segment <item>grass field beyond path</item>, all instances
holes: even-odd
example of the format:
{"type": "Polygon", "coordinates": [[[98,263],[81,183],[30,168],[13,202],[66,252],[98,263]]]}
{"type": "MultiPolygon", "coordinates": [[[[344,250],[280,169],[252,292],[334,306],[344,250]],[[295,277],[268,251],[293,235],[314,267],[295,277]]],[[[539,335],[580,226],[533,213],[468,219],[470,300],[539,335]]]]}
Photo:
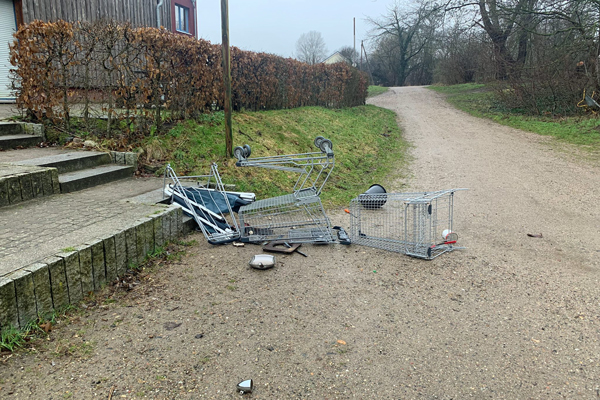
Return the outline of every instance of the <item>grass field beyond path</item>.
{"type": "Polygon", "coordinates": [[[496,98],[494,94],[486,85],[470,83],[450,86],[430,86],[429,88],[446,95],[446,100],[461,110],[478,117],[482,117],[491,119],[498,123],[539,134],[552,136],[569,143],[594,150],[600,142],[600,120],[594,113],[571,116],[543,115],[525,115],[517,110],[503,108],[496,98]]]}

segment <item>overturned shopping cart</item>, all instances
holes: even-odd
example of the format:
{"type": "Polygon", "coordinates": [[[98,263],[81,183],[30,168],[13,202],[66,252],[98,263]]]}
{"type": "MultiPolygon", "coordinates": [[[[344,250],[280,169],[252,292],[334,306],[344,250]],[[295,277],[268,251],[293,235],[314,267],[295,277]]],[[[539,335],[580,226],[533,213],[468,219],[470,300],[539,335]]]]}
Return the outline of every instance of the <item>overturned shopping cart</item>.
{"type": "Polygon", "coordinates": [[[405,254],[410,256],[427,259],[432,259],[444,253],[461,248],[456,246],[458,235],[453,231],[454,197],[455,192],[466,189],[450,189],[440,191],[416,193],[391,193],[363,194],[352,200],[348,211],[351,219],[350,238],[352,243],[405,254]]]}
{"type": "Polygon", "coordinates": [[[257,201],[240,207],[238,214],[240,230],[240,240],[244,242],[260,242],[278,240],[284,240],[291,243],[330,243],[335,241],[330,221],[326,214],[321,202],[320,194],[334,167],[335,159],[331,141],[320,136],[315,139],[314,144],[319,151],[306,153],[250,158],[251,150],[248,145],[234,148],[234,154],[238,161],[235,166],[242,167],[256,167],[296,173],[298,177],[293,189],[293,193],[257,201]]]}
{"type": "Polygon", "coordinates": [[[232,242],[240,238],[240,230],[236,219],[233,213],[238,211],[241,207],[254,202],[254,193],[226,192],[220,177],[216,164],[212,164],[208,175],[185,176],[178,177],[170,165],[166,165],[163,189],[164,196],[171,197],[173,203],[179,204],[183,209],[184,213],[194,219],[210,244],[222,244],[232,242]],[[183,182],[188,183],[184,187],[183,182]]]}

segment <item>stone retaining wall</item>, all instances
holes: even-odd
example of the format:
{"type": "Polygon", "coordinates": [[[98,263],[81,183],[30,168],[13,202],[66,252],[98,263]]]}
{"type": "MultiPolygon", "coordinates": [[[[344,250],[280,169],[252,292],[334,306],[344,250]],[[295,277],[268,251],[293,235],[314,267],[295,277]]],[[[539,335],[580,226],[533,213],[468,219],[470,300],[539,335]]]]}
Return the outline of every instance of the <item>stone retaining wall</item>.
{"type": "Polygon", "coordinates": [[[89,294],[100,289],[126,273],[127,269],[141,264],[147,256],[168,242],[180,236],[182,232],[182,209],[176,206],[168,206],[163,210],[137,221],[127,228],[107,237],[98,238],[30,265],[0,278],[0,329],[10,325],[24,327],[39,316],[45,317],[51,314],[53,310],[62,308],[70,304],[76,304],[89,294]]]}
{"type": "Polygon", "coordinates": [[[53,168],[33,166],[24,166],[4,163],[0,163],[0,169],[2,172],[0,175],[0,207],[14,204],[36,198],[60,193],[60,187],[57,169],[53,168]]]}
{"type": "Polygon", "coordinates": [[[126,165],[133,166],[134,170],[137,170],[138,160],[139,154],[134,152],[122,152],[110,151],[110,156],[113,163],[119,165],[126,165]]]}
{"type": "Polygon", "coordinates": [[[19,126],[20,124],[22,126],[22,130],[24,134],[36,135],[40,136],[45,140],[46,140],[45,135],[44,125],[42,124],[29,123],[23,122],[19,122],[19,126]]]}

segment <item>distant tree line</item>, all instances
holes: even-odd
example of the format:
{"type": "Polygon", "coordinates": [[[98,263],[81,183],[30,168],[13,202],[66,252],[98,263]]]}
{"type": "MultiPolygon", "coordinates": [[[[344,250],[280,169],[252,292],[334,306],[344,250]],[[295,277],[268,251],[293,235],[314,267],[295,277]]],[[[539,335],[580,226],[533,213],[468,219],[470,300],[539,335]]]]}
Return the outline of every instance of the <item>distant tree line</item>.
{"type": "Polygon", "coordinates": [[[584,90],[591,95],[600,88],[600,0],[450,0],[442,4],[429,0],[420,0],[408,6],[396,2],[384,16],[368,20],[372,26],[371,39],[370,69],[375,82],[388,86],[421,85],[436,83],[452,84],[472,82],[497,82],[506,105],[536,114],[574,112],[584,90]]]}

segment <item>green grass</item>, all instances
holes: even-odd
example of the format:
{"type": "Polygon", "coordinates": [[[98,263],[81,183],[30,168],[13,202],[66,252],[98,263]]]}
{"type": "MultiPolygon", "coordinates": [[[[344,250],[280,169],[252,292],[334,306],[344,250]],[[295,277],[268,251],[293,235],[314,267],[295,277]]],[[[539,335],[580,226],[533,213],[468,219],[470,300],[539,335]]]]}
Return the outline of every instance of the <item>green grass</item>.
{"type": "Polygon", "coordinates": [[[569,143],[586,147],[596,147],[600,142],[600,119],[595,115],[582,115],[561,117],[553,116],[534,116],[524,115],[518,110],[507,110],[499,104],[493,92],[484,85],[480,84],[464,84],[449,86],[430,86],[429,88],[445,95],[447,100],[457,108],[477,117],[488,118],[501,124],[543,135],[548,135],[569,143]]]}
{"type": "Polygon", "coordinates": [[[390,89],[388,87],[384,87],[372,85],[368,87],[368,97],[372,97],[386,92],[390,89]]]}
{"type": "Polygon", "coordinates": [[[39,337],[47,336],[41,325],[45,323],[51,323],[52,325],[56,325],[58,318],[68,318],[68,314],[72,311],[78,309],[72,305],[67,305],[46,315],[39,315],[37,320],[31,321],[23,328],[18,328],[11,325],[4,327],[0,331],[0,351],[9,351],[11,352],[23,347],[30,341],[39,337]]]}
{"type": "Polygon", "coordinates": [[[9,351],[11,352],[18,348],[22,347],[26,342],[28,335],[28,331],[16,328],[11,325],[11,326],[4,328],[0,333],[0,351],[9,351]]]}
{"type": "MultiPolygon", "coordinates": [[[[313,143],[316,136],[322,136],[332,141],[336,164],[332,174],[322,193],[322,201],[329,206],[347,204],[350,199],[363,192],[373,183],[381,183],[398,176],[406,159],[407,144],[402,140],[394,112],[372,106],[361,106],[353,108],[332,110],[316,107],[309,107],[287,110],[235,113],[233,119],[234,146],[249,144],[252,149],[252,157],[305,153],[318,151],[313,143]]],[[[256,193],[258,198],[271,197],[291,192],[298,176],[294,173],[247,167],[235,167],[235,159],[225,157],[225,142],[222,112],[205,117],[200,121],[188,120],[174,127],[164,135],[148,137],[143,144],[142,162],[157,165],[170,163],[178,174],[195,175],[208,173],[210,164],[216,161],[224,183],[236,184],[236,190],[256,193]]],[[[161,167],[156,174],[161,175],[165,169],[161,167]]]]}

